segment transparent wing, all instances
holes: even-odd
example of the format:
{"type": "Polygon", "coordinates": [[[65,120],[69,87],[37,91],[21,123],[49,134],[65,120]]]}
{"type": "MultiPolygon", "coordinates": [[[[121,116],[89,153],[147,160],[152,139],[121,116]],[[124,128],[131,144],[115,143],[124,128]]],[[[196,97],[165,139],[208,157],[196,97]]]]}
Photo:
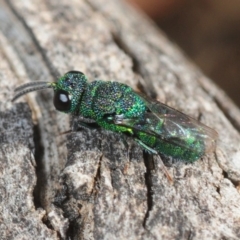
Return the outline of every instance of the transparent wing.
{"type": "Polygon", "coordinates": [[[134,130],[144,132],[157,137],[161,139],[174,145],[178,146],[194,151],[195,147],[194,142],[199,141],[203,143],[205,147],[205,153],[214,150],[216,142],[218,135],[216,131],[210,128],[196,120],[162,103],[153,100],[141,95],[140,97],[144,100],[149,110],[142,118],[134,119],[127,119],[120,115],[115,116],[115,123],[124,126],[129,127],[134,130]]]}

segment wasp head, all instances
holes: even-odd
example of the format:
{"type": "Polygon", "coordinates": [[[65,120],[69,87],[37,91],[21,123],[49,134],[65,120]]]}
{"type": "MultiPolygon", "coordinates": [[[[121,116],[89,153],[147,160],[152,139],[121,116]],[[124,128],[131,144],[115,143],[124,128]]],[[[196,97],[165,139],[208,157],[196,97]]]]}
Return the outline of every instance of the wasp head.
{"type": "Polygon", "coordinates": [[[53,100],[55,108],[60,111],[68,113],[68,112],[73,113],[77,111],[77,107],[78,107],[81,100],[82,95],[86,87],[87,83],[87,79],[85,75],[81,72],[77,71],[70,71],[65,74],[61,77],[60,77],[56,83],[52,83],[52,86],[54,90],[54,98],[53,100]]]}
{"type": "Polygon", "coordinates": [[[87,85],[87,79],[85,75],[81,72],[77,71],[70,71],[65,74],[56,81],[58,82],[43,82],[41,81],[31,82],[20,86],[15,89],[15,95],[12,100],[13,101],[25,94],[31,92],[48,88],[53,88],[54,92],[54,96],[53,101],[55,108],[60,111],[68,113],[72,113],[76,112],[78,107],[81,100],[82,95],[87,85]]]}

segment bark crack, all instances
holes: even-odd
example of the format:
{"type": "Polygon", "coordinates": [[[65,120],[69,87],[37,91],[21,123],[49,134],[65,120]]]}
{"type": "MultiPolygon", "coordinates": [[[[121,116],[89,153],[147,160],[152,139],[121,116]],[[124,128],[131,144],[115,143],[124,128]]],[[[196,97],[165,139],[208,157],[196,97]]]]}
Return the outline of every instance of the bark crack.
{"type": "Polygon", "coordinates": [[[33,193],[34,199],[34,203],[36,208],[43,207],[41,203],[41,194],[43,183],[43,176],[44,178],[43,169],[43,161],[44,149],[41,142],[42,141],[41,137],[41,133],[39,127],[39,125],[34,125],[33,130],[34,135],[33,136],[34,143],[35,147],[35,151],[34,155],[36,163],[36,172],[37,180],[33,193]]]}
{"type": "Polygon", "coordinates": [[[145,216],[143,222],[143,227],[146,228],[146,223],[149,216],[149,214],[153,207],[153,196],[154,192],[152,188],[153,187],[152,176],[152,171],[154,168],[154,166],[153,155],[150,154],[144,151],[143,152],[143,156],[144,162],[146,169],[145,178],[145,182],[147,190],[147,210],[145,214],[145,216]]]}
{"type": "Polygon", "coordinates": [[[224,114],[229,121],[235,129],[239,132],[240,132],[240,125],[238,121],[235,121],[237,120],[233,118],[226,107],[224,106],[223,105],[220,100],[216,97],[214,97],[214,100],[216,104],[219,108],[224,114]]]}
{"type": "Polygon", "coordinates": [[[60,75],[59,71],[55,68],[51,62],[47,57],[44,51],[39,43],[32,30],[27,24],[23,16],[20,15],[11,2],[12,1],[5,0],[5,2],[15,16],[22,24],[31,39],[37,50],[41,56],[45,65],[45,66],[49,71],[52,76],[56,77],[60,75]]]}
{"type": "MultiPolygon", "coordinates": [[[[42,144],[42,141],[41,132],[38,124],[37,124],[33,126],[33,138],[35,149],[34,155],[36,163],[36,168],[35,166],[36,173],[36,177],[37,179],[36,184],[33,191],[33,202],[35,206],[36,209],[41,208],[45,209],[43,205],[42,204],[42,193],[44,190],[45,185],[46,187],[46,176],[44,173],[44,164],[43,160],[44,152],[44,148],[42,144]]],[[[55,231],[55,230],[52,226],[48,218],[48,217],[46,213],[43,219],[42,218],[42,223],[49,229],[53,231],[55,231]]],[[[57,232],[59,240],[60,238],[60,233],[58,232],[57,232]]]]}
{"type": "Polygon", "coordinates": [[[216,151],[214,155],[215,157],[215,158],[217,161],[219,167],[222,171],[222,173],[223,177],[227,179],[237,188],[238,188],[239,184],[239,182],[238,181],[234,181],[229,175],[229,174],[221,165],[220,163],[219,165],[218,155],[217,157],[216,151]]]}
{"type": "Polygon", "coordinates": [[[120,49],[128,56],[131,58],[133,64],[132,69],[134,73],[139,75],[141,76],[140,66],[138,61],[135,57],[131,52],[127,45],[124,42],[118,35],[113,32],[111,32],[112,36],[112,38],[114,42],[118,47],[120,49]]]}
{"type": "Polygon", "coordinates": [[[92,195],[96,196],[99,188],[100,188],[101,171],[101,168],[103,155],[101,155],[99,160],[97,169],[96,174],[94,178],[94,182],[92,190],[90,195],[92,195]]]}
{"type": "MultiPolygon", "coordinates": [[[[217,106],[222,112],[226,117],[235,129],[239,132],[240,132],[240,114],[235,112],[238,111],[238,109],[232,101],[232,100],[229,99],[228,96],[224,95],[224,93],[218,92],[211,94],[211,86],[206,85],[204,81],[199,81],[200,84],[202,89],[207,95],[211,95],[213,100],[217,106]]],[[[219,91],[218,89],[216,90],[215,88],[215,91],[219,91]]]]}
{"type": "Polygon", "coordinates": [[[144,78],[142,73],[141,70],[141,65],[138,60],[135,56],[131,51],[131,50],[120,36],[120,33],[119,35],[115,33],[112,30],[111,35],[112,33],[112,38],[115,43],[118,47],[120,49],[131,59],[133,64],[132,69],[133,73],[139,77],[137,85],[138,89],[143,93],[148,96],[154,99],[156,99],[157,95],[156,91],[155,91],[151,81],[149,81],[147,87],[143,86],[145,85],[145,83],[143,79],[144,78]]]}

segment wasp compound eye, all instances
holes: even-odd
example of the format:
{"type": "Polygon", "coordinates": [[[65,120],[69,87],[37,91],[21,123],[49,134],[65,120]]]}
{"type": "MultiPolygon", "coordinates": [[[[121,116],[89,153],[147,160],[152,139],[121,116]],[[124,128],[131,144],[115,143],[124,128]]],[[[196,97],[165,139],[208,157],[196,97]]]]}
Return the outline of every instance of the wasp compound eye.
{"type": "Polygon", "coordinates": [[[57,110],[66,112],[70,110],[71,108],[71,100],[70,96],[68,92],[63,90],[58,90],[56,91],[55,92],[53,101],[54,103],[54,105],[57,110]]]}

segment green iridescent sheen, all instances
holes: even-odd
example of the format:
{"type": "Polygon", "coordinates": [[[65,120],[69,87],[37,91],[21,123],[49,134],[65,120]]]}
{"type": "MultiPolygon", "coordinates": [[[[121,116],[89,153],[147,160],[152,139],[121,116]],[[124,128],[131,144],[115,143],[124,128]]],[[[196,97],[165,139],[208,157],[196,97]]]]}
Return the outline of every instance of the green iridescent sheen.
{"type": "Polygon", "coordinates": [[[77,107],[78,107],[81,96],[87,86],[88,85],[86,76],[83,74],[76,72],[78,71],[75,71],[67,73],[66,74],[59,78],[57,82],[56,83],[52,83],[52,88],[53,86],[54,91],[61,90],[68,92],[71,97],[71,108],[67,111],[63,111],[66,113],[73,113],[77,111],[77,107]]]}
{"type": "Polygon", "coordinates": [[[190,117],[162,103],[158,102],[136,93],[133,89],[126,85],[118,82],[97,80],[90,83],[84,74],[78,71],[70,71],[58,79],[58,81],[51,83],[42,81],[37,82],[27,83],[15,89],[15,94],[13,101],[25,94],[34,91],[49,88],[54,88],[54,105],[57,110],[77,116],[81,116],[79,121],[79,125],[84,126],[88,126],[92,123],[108,130],[125,134],[131,137],[146,150],[154,154],[158,153],[191,162],[195,161],[207,152],[211,151],[215,148],[215,144],[217,137],[217,133],[213,130],[190,117]]]}
{"type": "MultiPolygon", "coordinates": [[[[171,141],[171,138],[174,138],[175,129],[168,134],[172,134],[169,139],[161,138],[161,134],[165,134],[166,128],[164,121],[155,116],[151,111],[143,98],[135,92],[128,86],[124,84],[116,82],[96,80],[90,83],[86,79],[85,75],[73,73],[69,72],[58,80],[53,90],[64,90],[68,92],[72,100],[70,109],[68,112],[83,116],[85,118],[93,120],[100,126],[110,131],[125,133],[137,139],[141,142],[149,147],[148,151],[154,150],[162,154],[176,158],[183,159],[192,162],[201,157],[205,151],[204,141],[201,139],[197,139],[194,134],[195,129],[191,130],[191,127],[184,129],[185,133],[183,134],[182,143],[179,145],[171,141]],[[120,124],[116,123],[115,116],[120,116],[120,124]]],[[[158,106],[154,106],[153,111],[161,111],[158,106]]]]}

